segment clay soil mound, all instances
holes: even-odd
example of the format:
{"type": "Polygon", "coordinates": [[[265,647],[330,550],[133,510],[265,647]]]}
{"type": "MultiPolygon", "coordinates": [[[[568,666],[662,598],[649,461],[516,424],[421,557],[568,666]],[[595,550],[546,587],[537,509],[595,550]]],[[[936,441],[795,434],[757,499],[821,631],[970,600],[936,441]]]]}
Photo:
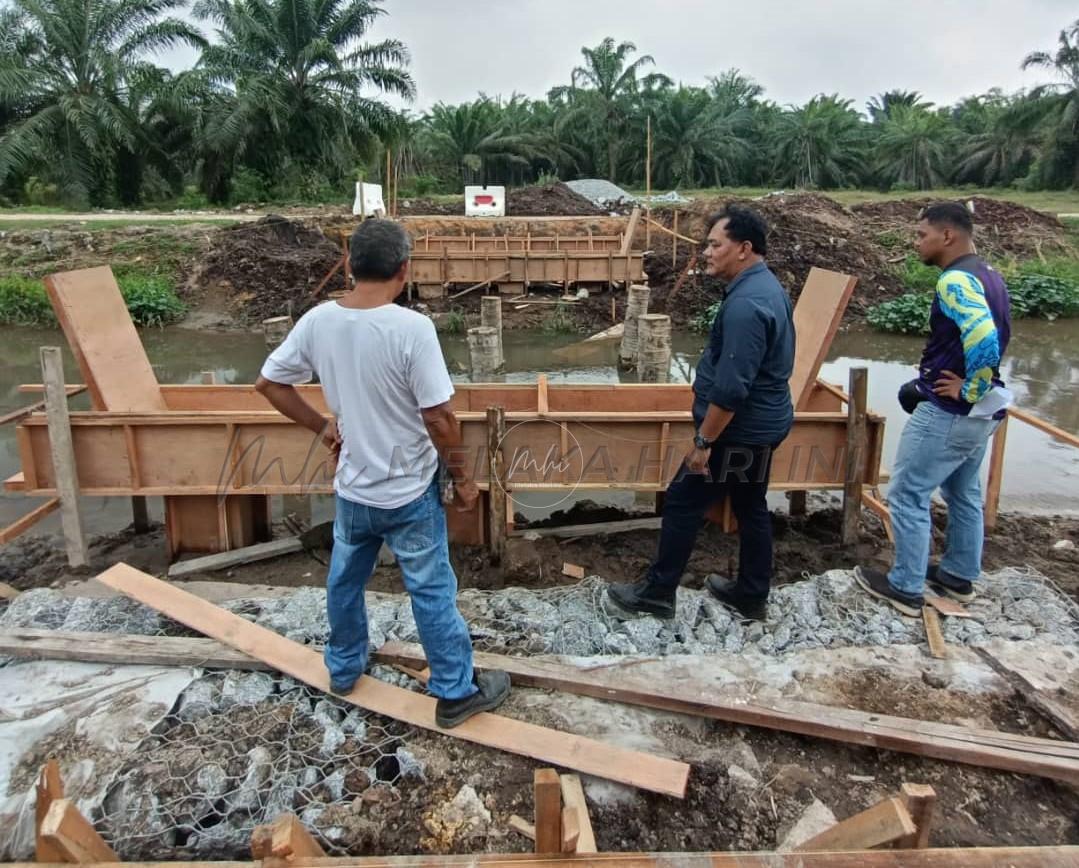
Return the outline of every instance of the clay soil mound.
{"type": "MultiPolygon", "coordinates": [[[[275,215],[269,215],[255,223],[243,224],[223,229],[216,234],[197,281],[201,287],[215,287],[229,297],[236,316],[245,322],[253,323],[291,311],[296,318],[314,302],[310,294],[342,256],[341,248],[320,231],[275,215]]],[[[321,294],[346,288],[340,270],[330,281],[321,294]]]]}
{"type": "MultiPolygon", "coordinates": [[[[904,288],[890,259],[895,255],[882,247],[867,233],[859,216],[832,199],[818,194],[770,195],[758,200],[716,199],[698,200],[679,212],[679,233],[688,237],[704,239],[709,216],[731,203],[743,204],[761,212],[769,223],[767,262],[796,301],[812,266],[857,276],[858,284],[848,310],[850,316],[862,316],[870,306],[900,295],[904,288]]],[[[652,255],[648,257],[646,266],[657,310],[661,305],[677,324],[684,324],[721,297],[722,283],[698,273],[687,275],[677,292],[672,291],[696,249],[680,240],[677,264],[672,264],[671,237],[655,229],[652,234],[652,255]]],[[[656,218],[667,225],[671,224],[671,214],[655,214],[656,218]]]]}
{"type": "MultiPolygon", "coordinates": [[[[599,207],[564,184],[560,183],[511,189],[507,192],[506,216],[607,216],[610,212],[599,207]]],[[[465,215],[463,195],[452,203],[442,203],[426,198],[414,199],[400,202],[398,211],[399,215],[422,216],[438,216],[465,215]]]]}
{"type": "MultiPolygon", "coordinates": [[[[976,241],[981,254],[991,259],[1014,257],[1022,259],[1063,252],[1072,252],[1066,240],[1063,227],[1059,220],[1053,215],[1012,202],[979,196],[975,196],[963,202],[972,202],[976,241]]],[[[868,234],[877,237],[884,233],[893,233],[905,242],[910,238],[921,211],[935,200],[927,198],[913,198],[898,200],[866,203],[854,206],[852,212],[864,222],[868,234]]]]}

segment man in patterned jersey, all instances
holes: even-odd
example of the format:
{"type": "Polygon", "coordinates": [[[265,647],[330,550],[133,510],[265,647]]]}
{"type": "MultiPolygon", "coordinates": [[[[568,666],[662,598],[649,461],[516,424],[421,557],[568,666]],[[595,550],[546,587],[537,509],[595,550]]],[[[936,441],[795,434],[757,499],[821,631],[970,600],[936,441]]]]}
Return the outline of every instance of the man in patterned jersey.
{"type": "Polygon", "coordinates": [[[1010,396],[1000,378],[999,365],[1010,338],[1010,300],[1004,279],[974,252],[972,217],[960,203],[939,203],[926,208],[917,228],[916,250],[924,263],[942,268],[930,313],[930,334],[921,359],[919,377],[900,390],[899,400],[911,417],[902,433],[888,495],[895,541],[895,558],[889,574],[860,566],[855,569],[856,580],[863,589],[909,616],[920,616],[926,581],[933,590],[965,603],[975,598],[973,583],[980,575],[984,527],[979,471],[989,439],[1003,417],[1010,396]],[[945,552],[939,565],[929,565],[931,537],[930,501],[938,487],[949,510],[945,552]]]}

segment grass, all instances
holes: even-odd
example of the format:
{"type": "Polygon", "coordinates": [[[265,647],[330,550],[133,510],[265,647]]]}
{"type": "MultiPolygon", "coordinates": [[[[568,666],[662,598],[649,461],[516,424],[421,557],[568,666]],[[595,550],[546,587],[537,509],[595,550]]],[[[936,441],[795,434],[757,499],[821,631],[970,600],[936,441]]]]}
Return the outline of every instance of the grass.
{"type": "MultiPolygon", "coordinates": [[[[976,195],[991,198],[1012,201],[1035,209],[1055,213],[1079,213],[1079,191],[1024,191],[1007,188],[943,188],[929,191],[907,191],[883,192],[872,190],[855,190],[849,189],[816,191],[848,206],[862,203],[913,198],[965,199],[976,195]]],[[[681,195],[693,198],[706,198],[735,197],[756,198],[775,191],[771,188],[733,187],[677,190],[681,195]]],[[[675,207],[671,204],[657,203],[654,208],[675,207]]],[[[634,195],[644,195],[644,189],[630,190],[634,195]]],[[[669,191],[663,190],[653,190],[653,194],[661,194],[669,191]]]]}
{"type": "Polygon", "coordinates": [[[147,220],[145,214],[134,214],[130,216],[82,221],[77,218],[46,218],[22,219],[5,216],[15,212],[0,210],[0,231],[29,231],[70,225],[77,223],[82,231],[91,232],[135,226],[175,226],[210,223],[224,226],[242,222],[234,216],[221,215],[181,217],[147,220]]]}
{"type": "MultiPolygon", "coordinates": [[[[140,326],[163,326],[176,321],[184,315],[186,307],[176,294],[174,278],[169,272],[128,266],[116,268],[117,281],[133,321],[140,326]]],[[[56,325],[55,315],[40,279],[8,276],[0,279],[0,323],[12,325],[56,325]]]]}

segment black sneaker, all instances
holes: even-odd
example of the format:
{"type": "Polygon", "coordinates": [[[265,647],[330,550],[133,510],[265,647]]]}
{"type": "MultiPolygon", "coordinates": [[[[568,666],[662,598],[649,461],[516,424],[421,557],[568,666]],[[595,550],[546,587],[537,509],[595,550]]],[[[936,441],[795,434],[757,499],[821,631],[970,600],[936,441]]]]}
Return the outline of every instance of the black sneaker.
{"type": "Polygon", "coordinates": [[[924,604],[924,599],[922,595],[910,595],[902,593],[893,588],[886,574],[877,570],[857,566],[854,571],[856,582],[873,597],[889,603],[902,614],[912,617],[921,617],[924,604]]]}
{"type": "Polygon", "coordinates": [[[331,679],[329,686],[329,692],[337,696],[344,697],[351,693],[356,683],[359,679],[358,678],[348,682],[342,681],[338,682],[331,679]]]}
{"type": "Polygon", "coordinates": [[[972,582],[954,576],[936,565],[930,565],[927,570],[926,581],[935,592],[941,595],[949,597],[961,603],[968,603],[974,600],[976,596],[972,582]]]}
{"type": "Polygon", "coordinates": [[[497,670],[474,673],[473,680],[478,689],[476,693],[464,698],[455,700],[437,699],[435,718],[437,726],[444,729],[454,728],[478,713],[493,710],[503,703],[510,693],[511,686],[510,677],[506,672],[497,670]]]}
{"type": "Polygon", "coordinates": [[[705,587],[719,602],[739,613],[745,620],[764,621],[767,615],[766,598],[748,598],[738,592],[737,581],[714,574],[710,574],[705,581],[705,587]]]}
{"type": "Polygon", "coordinates": [[[647,579],[636,583],[612,583],[607,586],[604,602],[609,615],[622,618],[643,615],[651,615],[664,619],[674,618],[676,612],[675,593],[665,594],[651,587],[647,579]]]}

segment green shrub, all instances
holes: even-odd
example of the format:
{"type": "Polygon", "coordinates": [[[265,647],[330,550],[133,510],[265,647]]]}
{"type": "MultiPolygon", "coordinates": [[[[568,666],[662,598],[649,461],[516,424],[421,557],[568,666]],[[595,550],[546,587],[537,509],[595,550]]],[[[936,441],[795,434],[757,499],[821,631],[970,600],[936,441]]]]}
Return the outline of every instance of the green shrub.
{"type": "Polygon", "coordinates": [[[929,329],[929,318],[933,297],[932,293],[908,293],[893,300],[873,306],[868,312],[867,320],[871,327],[881,331],[903,334],[927,334],[929,329]]]}
{"type": "Polygon", "coordinates": [[[889,230],[876,234],[876,240],[878,244],[886,249],[891,250],[904,247],[908,242],[909,239],[903,234],[896,231],[889,230]]]}
{"type": "Polygon", "coordinates": [[[161,327],[182,318],[187,308],[174,292],[172,281],[164,275],[148,273],[129,272],[117,276],[120,289],[133,321],[138,325],[161,327]]]}
{"type": "Polygon", "coordinates": [[[1029,274],[1021,276],[1009,286],[1011,300],[1012,314],[1013,318],[1036,317],[1052,320],[1061,317],[1070,317],[1079,316],[1079,282],[1040,274],[1029,274]]]}
{"type": "MultiPolygon", "coordinates": [[[[1066,280],[1075,283],[1079,283],[1079,259],[1066,257],[1052,257],[1043,262],[1039,261],[1029,261],[1021,263],[1017,269],[1019,277],[1030,275],[1039,275],[1066,280]]],[[[1015,280],[1014,276],[1009,280],[1015,280]]]]}
{"type": "Polygon", "coordinates": [[[722,301],[717,301],[699,313],[691,322],[691,328],[695,331],[701,333],[706,333],[710,331],[715,318],[718,314],[722,301]]]}
{"type": "Polygon", "coordinates": [[[0,323],[12,325],[44,325],[55,324],[55,317],[42,283],[40,279],[13,276],[0,278],[0,323]]]}
{"type": "Polygon", "coordinates": [[[543,326],[543,331],[548,334],[567,334],[577,331],[577,327],[574,318],[567,305],[559,303],[553,312],[545,319],[543,326]]]}
{"type": "Polygon", "coordinates": [[[907,256],[898,270],[899,276],[905,286],[916,291],[935,290],[937,280],[941,274],[941,270],[935,266],[926,265],[916,256],[912,254],[907,256]]]}
{"type": "Polygon", "coordinates": [[[466,320],[463,311],[457,307],[453,307],[447,314],[444,320],[443,328],[446,333],[451,334],[462,334],[465,330],[466,320]]]}

